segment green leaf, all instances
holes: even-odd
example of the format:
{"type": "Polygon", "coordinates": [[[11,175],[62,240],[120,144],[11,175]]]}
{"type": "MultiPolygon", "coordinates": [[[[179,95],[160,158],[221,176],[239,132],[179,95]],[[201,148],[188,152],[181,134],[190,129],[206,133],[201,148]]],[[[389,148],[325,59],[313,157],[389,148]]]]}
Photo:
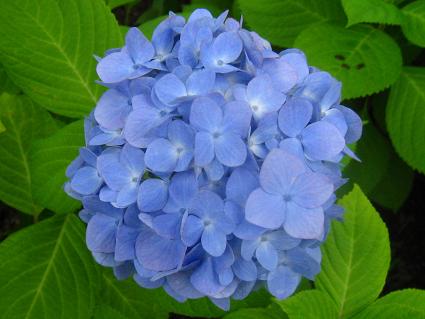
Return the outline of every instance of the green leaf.
{"type": "MultiPolygon", "coordinates": [[[[395,212],[400,208],[410,193],[412,186],[414,174],[411,168],[404,163],[394,151],[391,151],[388,158],[384,159],[388,163],[386,171],[383,177],[375,187],[369,194],[369,198],[380,205],[389,209],[395,212]]],[[[384,162],[380,163],[384,165],[384,162]]]]}
{"type": "Polygon", "coordinates": [[[168,314],[172,312],[190,316],[211,317],[219,317],[225,313],[216,307],[206,298],[188,301],[182,304],[179,303],[170,297],[161,289],[156,289],[152,290],[141,288],[131,279],[124,281],[118,281],[107,268],[103,273],[103,283],[102,294],[99,299],[123,315],[132,318],[139,318],[148,313],[150,319],[164,319],[168,318],[168,314]]]}
{"type": "Polygon", "coordinates": [[[246,309],[241,309],[234,312],[232,312],[224,316],[223,319],[283,319],[288,318],[284,312],[270,308],[244,308],[246,309]]]}
{"type": "Polygon", "coordinates": [[[0,199],[9,205],[25,213],[31,214],[35,214],[41,211],[41,207],[37,205],[33,196],[32,179],[34,178],[33,173],[30,167],[29,154],[31,143],[37,138],[48,136],[56,130],[55,122],[47,111],[36,105],[29,99],[24,96],[15,96],[3,94],[0,99],[0,120],[3,124],[6,131],[0,134],[0,199]]]}
{"type": "Polygon", "coordinates": [[[329,236],[322,248],[323,257],[322,262],[322,270],[316,279],[316,287],[330,296],[336,304],[339,318],[347,318],[364,308],[375,300],[383,288],[390,261],[390,250],[388,232],[385,225],[378,214],[357,185],[355,185],[353,190],[338,202],[346,209],[343,222],[333,222],[329,236]]]}
{"type": "Polygon", "coordinates": [[[309,64],[329,72],[343,83],[343,98],[348,99],[373,94],[386,88],[396,81],[400,73],[402,62],[400,50],[396,42],[384,32],[369,26],[355,26],[348,29],[331,25],[320,25],[308,29],[302,32],[296,40],[294,46],[304,50],[307,56],[309,64]]]}
{"type": "Polygon", "coordinates": [[[364,192],[365,194],[369,194],[383,178],[388,168],[389,163],[388,159],[391,153],[391,146],[378,130],[370,122],[365,125],[364,124],[362,138],[356,143],[356,155],[361,159],[361,163],[355,160],[351,160],[348,165],[344,169],[344,177],[348,177],[350,182],[358,184],[364,192]]]}
{"type": "Polygon", "coordinates": [[[6,129],[4,125],[1,121],[0,119],[0,133],[4,132],[6,129]]]}
{"type": "Polygon", "coordinates": [[[323,292],[318,290],[310,290],[308,291],[304,291],[293,296],[288,299],[278,302],[282,308],[288,315],[290,319],[337,319],[338,317],[337,309],[335,304],[331,298],[323,292]]]}
{"type": "Polygon", "coordinates": [[[130,319],[129,317],[125,316],[116,310],[111,307],[107,305],[102,305],[98,307],[95,309],[94,319],[130,319]]]}
{"type": "Polygon", "coordinates": [[[0,1],[0,56],[8,74],[14,83],[20,87],[32,99],[40,105],[56,113],[72,117],[80,117],[90,112],[103,89],[93,81],[97,78],[95,70],[96,61],[92,54],[103,55],[106,49],[119,46],[121,42],[121,35],[117,24],[109,9],[102,0],[18,0],[14,1],[0,1]]]}
{"type": "MultiPolygon", "coordinates": [[[[130,318],[138,318],[145,314],[150,314],[150,319],[157,319],[168,318],[169,313],[181,314],[187,316],[213,318],[223,316],[224,312],[215,306],[212,302],[205,298],[193,300],[189,300],[183,303],[179,303],[169,296],[161,289],[144,289],[139,286],[131,279],[124,281],[118,281],[107,268],[103,273],[103,287],[100,299],[105,303],[121,314],[130,318]]],[[[231,310],[236,310],[245,307],[264,307],[270,303],[270,296],[264,289],[251,294],[249,297],[244,300],[236,302],[232,302],[231,310]]]]}
{"type": "Polygon", "coordinates": [[[391,90],[386,113],[386,120],[388,131],[394,146],[400,157],[408,163],[412,167],[423,173],[425,173],[425,110],[425,68],[413,67],[405,67],[398,80],[393,86],[391,90]]]}
{"type": "Polygon", "coordinates": [[[301,31],[311,26],[316,26],[321,23],[326,22],[337,22],[344,26],[346,20],[345,15],[339,0],[316,1],[314,0],[271,0],[264,2],[253,0],[237,0],[240,9],[245,21],[252,31],[256,32],[276,46],[289,47],[293,46],[295,39],[301,31]]]}
{"type": "Polygon", "coordinates": [[[414,319],[425,318],[425,290],[410,289],[406,289],[391,293],[378,300],[352,319],[367,319],[371,318],[376,319],[385,319],[389,318],[394,319],[414,319]]]}
{"type": "Polygon", "coordinates": [[[20,90],[10,79],[6,73],[3,66],[0,63],[0,94],[2,94],[4,92],[11,94],[18,94],[20,90]]]}
{"type": "Polygon", "coordinates": [[[24,229],[12,235],[0,244],[0,307],[0,318],[9,319],[36,319],[40,318],[47,319],[77,319],[90,318],[94,309],[96,291],[99,281],[99,276],[91,257],[85,246],[84,233],[84,227],[75,215],[66,215],[64,216],[56,216],[24,229]]]}
{"type": "Polygon", "coordinates": [[[111,10],[112,9],[125,5],[134,4],[138,2],[138,0],[105,0],[105,2],[108,6],[111,10]]]}
{"type": "Polygon", "coordinates": [[[66,168],[78,154],[78,149],[84,145],[84,136],[83,119],[72,123],[66,126],[53,135],[47,138],[39,140],[33,143],[30,154],[31,169],[33,173],[32,186],[33,184],[33,195],[37,203],[57,213],[67,213],[75,211],[80,205],[79,201],[72,199],[64,192],[63,187],[66,180],[65,172],[66,168]]]}
{"type": "Polygon", "coordinates": [[[401,24],[403,17],[402,12],[393,4],[387,2],[383,0],[342,0],[344,10],[347,15],[348,19],[348,26],[356,24],[365,22],[370,23],[375,23],[397,25],[401,24]]]}
{"type": "Polygon", "coordinates": [[[404,21],[402,24],[402,30],[407,39],[411,42],[421,47],[425,47],[425,0],[418,0],[420,1],[415,1],[409,4],[402,9],[402,11],[404,14],[404,21]]]}

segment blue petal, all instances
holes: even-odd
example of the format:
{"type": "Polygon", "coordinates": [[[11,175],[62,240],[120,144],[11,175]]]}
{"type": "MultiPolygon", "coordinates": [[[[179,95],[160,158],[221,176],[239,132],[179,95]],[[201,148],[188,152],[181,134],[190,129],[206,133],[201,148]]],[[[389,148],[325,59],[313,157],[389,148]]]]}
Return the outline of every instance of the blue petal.
{"type": "Polygon", "coordinates": [[[120,224],[118,227],[116,237],[115,256],[115,260],[119,261],[132,260],[135,258],[135,245],[137,237],[140,231],[139,229],[120,224]]]}
{"type": "Polygon", "coordinates": [[[211,163],[215,156],[214,149],[214,141],[212,135],[206,132],[200,132],[196,134],[195,141],[195,147],[194,156],[195,164],[199,166],[206,166],[211,163]]]}
{"type": "Polygon", "coordinates": [[[103,94],[99,100],[96,106],[94,113],[97,122],[103,127],[110,130],[115,130],[123,128],[125,123],[126,118],[131,109],[131,106],[128,102],[128,97],[124,95],[120,92],[114,89],[110,89],[103,94]]]}
{"type": "Polygon", "coordinates": [[[285,103],[280,111],[278,120],[279,126],[283,133],[290,137],[295,137],[300,134],[302,130],[306,127],[310,120],[312,116],[313,108],[312,104],[308,100],[297,98],[293,98],[286,103],[285,103]]]}
{"type": "Polygon", "coordinates": [[[174,291],[187,298],[195,299],[205,296],[193,287],[190,281],[190,273],[186,272],[179,272],[166,277],[167,278],[167,282],[174,291]]]}
{"type": "Polygon", "coordinates": [[[261,75],[254,78],[248,83],[247,90],[247,98],[253,112],[255,114],[256,118],[260,118],[266,114],[271,112],[276,111],[280,108],[285,101],[286,96],[274,88],[271,78],[267,75],[261,75]]]}
{"type": "Polygon", "coordinates": [[[257,276],[257,268],[255,264],[252,260],[248,261],[241,258],[238,258],[232,266],[232,268],[236,276],[240,279],[244,281],[252,281],[256,280],[257,276]]]}
{"type": "Polygon", "coordinates": [[[212,263],[211,258],[206,258],[202,263],[193,273],[190,279],[191,283],[197,290],[206,295],[212,295],[217,293],[224,288],[218,281],[215,274],[212,263]]]}
{"type": "Polygon", "coordinates": [[[114,204],[116,207],[123,208],[127,207],[132,204],[136,202],[137,198],[138,190],[138,183],[132,182],[122,188],[118,193],[115,201],[114,204]]]}
{"type": "Polygon", "coordinates": [[[130,28],[126,35],[126,46],[130,55],[136,64],[141,64],[151,59],[155,53],[152,45],[139,29],[135,27],[130,28]]]}
{"type": "Polygon", "coordinates": [[[329,109],[331,110],[326,111],[325,116],[321,119],[328,122],[334,125],[339,131],[342,136],[345,136],[347,132],[348,128],[345,118],[342,112],[335,108],[329,109]]]}
{"type": "Polygon", "coordinates": [[[244,138],[248,135],[248,133],[250,126],[251,116],[251,112],[249,107],[247,103],[242,101],[232,101],[227,103],[223,107],[225,111],[223,121],[223,130],[236,134],[244,138]]]}
{"type": "Polygon", "coordinates": [[[156,216],[153,220],[152,224],[153,228],[157,234],[165,238],[174,239],[179,237],[180,224],[181,220],[181,214],[161,214],[163,215],[156,216]]]}
{"type": "Polygon", "coordinates": [[[298,75],[295,69],[288,63],[282,59],[265,59],[262,69],[270,76],[276,88],[281,92],[286,93],[294,87],[298,80],[298,75]]]}
{"type": "Polygon", "coordinates": [[[159,79],[156,83],[154,88],[156,95],[161,102],[167,105],[172,105],[176,103],[178,99],[183,97],[187,95],[186,88],[184,84],[175,74],[169,73],[159,79]]]}
{"type": "Polygon", "coordinates": [[[138,195],[137,202],[139,209],[143,212],[152,212],[157,211],[163,208],[166,203],[168,195],[168,188],[167,184],[163,181],[159,179],[152,179],[152,178],[144,181],[140,186],[138,195]]]}
{"type": "Polygon", "coordinates": [[[113,270],[115,276],[118,280],[122,280],[126,279],[131,276],[134,272],[134,267],[132,262],[127,262],[123,263],[114,267],[113,270]]]}
{"type": "Polygon", "coordinates": [[[302,277],[293,271],[288,267],[281,265],[275,270],[269,273],[267,280],[267,285],[269,292],[279,299],[284,299],[288,297],[294,293],[302,277]]]}
{"type": "Polygon", "coordinates": [[[287,194],[291,184],[297,176],[306,171],[306,166],[300,159],[279,149],[273,149],[268,155],[263,163],[260,173],[260,183],[264,190],[273,194],[278,194],[282,195],[287,194]]]}
{"type": "Polygon", "coordinates": [[[260,244],[256,250],[256,257],[259,263],[266,269],[270,271],[274,270],[276,267],[278,263],[278,255],[276,250],[272,244],[268,241],[265,241],[260,243],[260,244]]]}
{"type": "Polygon", "coordinates": [[[86,234],[86,240],[87,246],[91,251],[95,252],[110,253],[114,252],[115,248],[115,244],[117,225],[116,219],[110,217],[105,215],[97,214],[91,218],[88,224],[86,234]]]}
{"type": "Polygon", "coordinates": [[[189,149],[193,148],[194,144],[194,135],[195,137],[194,131],[191,126],[188,125],[184,122],[180,120],[175,120],[170,123],[168,127],[168,138],[173,144],[181,146],[185,149],[189,149]]]}
{"type": "Polygon", "coordinates": [[[334,190],[333,185],[329,179],[324,175],[316,173],[307,172],[298,176],[298,177],[294,182],[292,186],[292,198],[294,202],[303,207],[308,208],[312,208],[317,207],[322,205],[329,199],[332,194],[334,190]]]}
{"type": "Polygon", "coordinates": [[[218,227],[214,227],[213,225],[209,225],[209,226],[205,228],[202,234],[201,240],[203,248],[211,255],[216,257],[220,256],[224,253],[226,246],[227,241],[226,236],[218,227]]]}
{"type": "MultiPolygon", "coordinates": [[[[317,260],[307,253],[306,249],[296,248],[294,249],[288,250],[286,254],[287,258],[288,266],[294,271],[302,275],[311,280],[314,280],[314,278],[320,271],[320,260],[317,260]]],[[[320,253],[320,250],[317,251],[320,253]]]]}
{"type": "Polygon", "coordinates": [[[243,45],[240,38],[236,32],[223,32],[216,37],[213,43],[214,59],[217,62],[221,60],[225,64],[234,62],[239,56],[242,50],[243,45]]]}
{"type": "Polygon", "coordinates": [[[205,172],[210,180],[213,181],[218,181],[223,177],[224,173],[224,167],[217,159],[214,160],[206,166],[204,167],[205,171],[205,172]]]}
{"type": "Polygon", "coordinates": [[[250,170],[243,168],[236,168],[232,173],[229,178],[226,185],[226,193],[227,199],[230,199],[243,207],[250,193],[259,186],[258,174],[250,170]]]}
{"type": "Polygon", "coordinates": [[[125,167],[121,163],[113,162],[100,169],[100,173],[104,179],[106,183],[112,190],[119,191],[124,187],[132,182],[131,172],[125,167]]]}
{"type": "Polygon", "coordinates": [[[288,202],[286,210],[286,219],[284,224],[284,228],[287,233],[291,236],[296,238],[305,239],[315,239],[320,238],[324,230],[324,216],[323,209],[319,207],[319,208],[308,209],[301,207],[296,204],[292,202],[288,202]]]}
{"type": "Polygon", "coordinates": [[[195,176],[193,172],[188,171],[176,174],[173,177],[170,184],[169,191],[170,196],[174,201],[178,207],[183,208],[188,208],[192,200],[195,196],[198,190],[197,184],[195,176]]]}
{"type": "Polygon", "coordinates": [[[117,52],[106,56],[98,63],[96,69],[97,73],[102,81],[106,83],[116,83],[124,80],[130,77],[134,70],[133,67],[133,62],[129,55],[125,52],[117,52]]]}
{"type": "Polygon", "coordinates": [[[136,242],[136,256],[141,265],[147,269],[157,271],[168,271],[179,267],[182,263],[186,250],[186,246],[179,240],[166,239],[149,230],[147,230],[139,235],[136,242]]]}
{"type": "Polygon", "coordinates": [[[222,164],[230,167],[234,167],[242,165],[245,161],[247,154],[247,150],[246,145],[240,137],[232,133],[226,133],[214,140],[215,148],[215,153],[218,159],[222,164]]]}
{"type": "Polygon", "coordinates": [[[245,210],[246,218],[249,222],[255,225],[266,228],[271,229],[276,229],[280,227],[285,220],[285,203],[282,196],[269,194],[265,192],[261,189],[257,189],[251,193],[247,201],[245,210]]]}
{"type": "Polygon", "coordinates": [[[336,127],[331,124],[324,121],[316,122],[308,126],[303,130],[302,135],[302,141],[306,155],[314,160],[330,160],[337,155],[344,149],[345,145],[345,141],[336,127]]]}
{"type": "Polygon", "coordinates": [[[193,215],[189,215],[182,223],[182,227],[181,236],[183,243],[190,247],[195,245],[199,240],[201,237],[203,230],[204,227],[202,221],[197,217],[193,215]]]}
{"type": "Polygon", "coordinates": [[[348,126],[348,130],[345,136],[346,143],[349,144],[356,142],[360,137],[362,133],[362,121],[360,117],[352,110],[349,108],[340,105],[336,108],[342,112],[345,118],[346,122],[348,126]]]}
{"type": "Polygon", "coordinates": [[[297,77],[297,84],[301,84],[308,75],[309,73],[309,68],[307,63],[306,58],[303,52],[299,50],[295,49],[288,49],[281,52],[281,60],[287,63],[296,71],[297,77]]]}
{"type": "Polygon", "coordinates": [[[210,98],[206,97],[201,97],[194,100],[191,109],[190,118],[190,122],[196,129],[201,130],[205,130],[211,132],[213,132],[218,129],[221,125],[223,119],[223,115],[222,111],[215,101],[210,98]]]}
{"type": "Polygon", "coordinates": [[[266,229],[250,223],[245,220],[243,220],[236,228],[234,231],[234,235],[239,238],[242,239],[249,240],[253,240],[257,238],[263,233],[267,230],[266,229]]]}
{"type": "Polygon", "coordinates": [[[202,70],[194,71],[189,77],[186,82],[187,91],[188,95],[193,96],[205,95],[212,91],[214,87],[215,81],[215,74],[213,71],[204,69],[202,70]]]}
{"type": "Polygon", "coordinates": [[[147,166],[154,171],[161,172],[172,172],[175,168],[179,159],[179,155],[176,149],[170,141],[162,138],[159,138],[150,143],[146,151],[145,161],[147,166]]]}
{"type": "Polygon", "coordinates": [[[135,282],[144,288],[153,289],[161,287],[164,283],[165,279],[163,278],[153,281],[149,278],[144,278],[140,276],[137,274],[135,274],[133,278],[134,278],[135,282]]]}
{"type": "Polygon", "coordinates": [[[134,175],[139,175],[139,176],[143,174],[145,168],[145,164],[144,159],[145,155],[143,151],[138,148],[132,146],[128,144],[126,144],[123,148],[120,155],[120,159],[121,163],[127,167],[132,173],[134,175]]]}
{"type": "Polygon", "coordinates": [[[213,192],[208,190],[201,190],[194,199],[192,203],[191,207],[194,211],[194,215],[195,214],[201,217],[208,217],[215,216],[220,213],[224,211],[224,205],[223,201],[220,196],[213,192]]]}
{"type": "Polygon", "coordinates": [[[89,195],[95,193],[100,187],[102,183],[102,180],[99,175],[96,169],[92,167],[87,166],[81,168],[76,172],[71,181],[71,186],[73,190],[83,195],[89,195]]]}

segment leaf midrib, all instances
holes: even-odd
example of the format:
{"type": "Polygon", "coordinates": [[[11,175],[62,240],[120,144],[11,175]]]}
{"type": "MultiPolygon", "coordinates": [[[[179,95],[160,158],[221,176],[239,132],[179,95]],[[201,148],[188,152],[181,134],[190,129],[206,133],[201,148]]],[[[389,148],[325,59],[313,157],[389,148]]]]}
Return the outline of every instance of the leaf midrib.
{"type": "Polygon", "coordinates": [[[54,260],[58,252],[59,248],[61,245],[62,239],[65,233],[65,226],[67,222],[70,215],[67,215],[64,220],[60,231],[54,247],[50,258],[47,265],[46,269],[44,272],[40,282],[36,290],[36,292],[33,298],[29,308],[25,316],[25,319],[28,319],[39,297],[42,293],[42,289],[48,276],[50,272],[50,270],[54,263],[54,260]]]}
{"type": "Polygon", "coordinates": [[[34,21],[37,26],[42,30],[51,42],[50,42],[61,54],[64,58],[66,62],[66,63],[71,69],[80,81],[88,93],[93,102],[96,103],[97,99],[94,93],[88,84],[88,82],[83,77],[78,69],[72,62],[67,53],[60,45],[44,26],[44,25],[40,23],[40,21],[25,11],[20,11],[24,14],[29,17],[30,20],[34,21]]]}

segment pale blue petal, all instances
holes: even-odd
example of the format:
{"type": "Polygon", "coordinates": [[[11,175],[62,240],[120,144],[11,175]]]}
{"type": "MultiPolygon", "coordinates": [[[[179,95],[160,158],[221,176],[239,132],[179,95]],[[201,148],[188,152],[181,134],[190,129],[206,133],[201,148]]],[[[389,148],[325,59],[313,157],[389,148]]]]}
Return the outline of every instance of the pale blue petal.
{"type": "Polygon", "coordinates": [[[356,142],[361,136],[362,132],[362,121],[360,117],[352,110],[349,108],[340,105],[336,108],[342,112],[345,118],[348,128],[347,132],[345,136],[346,143],[349,144],[356,142]]]}
{"type": "Polygon", "coordinates": [[[187,298],[196,299],[205,296],[193,287],[190,281],[190,277],[191,273],[187,272],[180,272],[167,276],[167,282],[174,291],[187,298]]]}
{"type": "Polygon", "coordinates": [[[126,52],[117,52],[106,56],[98,63],[96,69],[97,73],[102,81],[108,83],[116,83],[124,80],[130,77],[134,70],[133,67],[134,63],[130,57],[126,52]]]}
{"type": "Polygon", "coordinates": [[[258,173],[244,168],[236,168],[232,173],[227,182],[226,187],[226,193],[227,199],[230,199],[243,207],[250,193],[259,186],[258,173]]]}
{"type": "Polygon", "coordinates": [[[171,181],[169,189],[169,195],[174,201],[177,206],[181,208],[188,208],[191,202],[195,196],[198,190],[197,183],[195,176],[193,172],[188,171],[180,173],[174,175],[171,181]]]}
{"type": "Polygon", "coordinates": [[[152,224],[153,228],[157,234],[165,238],[174,239],[179,237],[180,230],[181,214],[164,214],[157,216],[153,219],[152,224]]]}
{"type": "Polygon", "coordinates": [[[206,166],[204,168],[205,172],[210,180],[213,181],[218,181],[223,177],[224,173],[224,166],[216,159],[213,160],[213,161],[206,166]]]}
{"type": "Polygon", "coordinates": [[[76,172],[71,181],[71,186],[73,190],[83,195],[89,195],[95,193],[99,189],[102,184],[102,180],[98,173],[96,169],[92,167],[87,166],[81,168],[76,172]]]}
{"type": "Polygon", "coordinates": [[[207,166],[213,160],[215,155],[214,148],[214,142],[213,138],[211,134],[206,132],[200,132],[196,134],[195,141],[195,147],[194,156],[195,164],[199,166],[207,166]]]}
{"type": "Polygon", "coordinates": [[[139,235],[136,242],[136,256],[141,265],[147,269],[157,271],[166,271],[174,269],[181,265],[186,251],[186,246],[179,240],[167,239],[159,236],[150,230],[146,230],[139,235]]]}
{"type": "Polygon", "coordinates": [[[298,80],[298,75],[296,70],[288,63],[282,59],[265,59],[262,69],[270,76],[276,88],[281,92],[286,93],[294,87],[298,80]]]}
{"type": "Polygon", "coordinates": [[[156,95],[161,102],[167,105],[171,105],[175,104],[178,99],[183,97],[187,95],[186,88],[184,84],[175,74],[169,73],[159,79],[155,84],[154,88],[156,95]]]}
{"type": "Polygon", "coordinates": [[[168,187],[167,183],[159,179],[150,178],[144,181],[140,186],[138,194],[137,202],[139,209],[143,212],[153,212],[161,209],[165,206],[168,196],[168,187]]]}
{"type": "Polygon", "coordinates": [[[135,257],[135,245],[137,237],[140,231],[139,229],[135,228],[122,224],[118,226],[116,237],[115,255],[115,259],[118,261],[133,260],[135,257]]]}
{"type": "Polygon", "coordinates": [[[150,143],[146,151],[145,160],[147,166],[154,171],[161,172],[172,172],[175,168],[178,161],[179,155],[174,146],[168,139],[159,138],[150,143]]]}
{"type": "Polygon", "coordinates": [[[317,207],[322,205],[329,199],[333,192],[334,188],[332,183],[329,178],[324,175],[310,172],[306,172],[306,173],[299,175],[292,185],[292,200],[299,205],[306,208],[312,208],[317,207]]]}
{"type": "Polygon", "coordinates": [[[116,200],[114,204],[117,207],[121,207],[123,208],[128,206],[136,202],[137,198],[138,190],[138,183],[133,183],[128,184],[124,187],[118,192],[116,200]]]}
{"type": "Polygon", "coordinates": [[[151,59],[155,53],[154,49],[152,45],[139,29],[135,27],[130,28],[126,35],[126,45],[129,54],[132,58],[136,64],[141,64],[151,59]]]}
{"type": "Polygon", "coordinates": [[[267,278],[267,287],[270,292],[274,296],[279,299],[284,299],[290,296],[294,293],[300,282],[301,276],[293,271],[288,267],[282,265],[272,272],[270,272],[267,278]]]}
{"type": "Polygon", "coordinates": [[[86,242],[87,246],[91,251],[95,252],[110,253],[114,252],[117,226],[117,222],[114,218],[101,214],[97,214],[91,218],[87,226],[86,237],[86,242]]]}
{"type": "MultiPolygon", "coordinates": [[[[288,266],[294,271],[302,275],[311,280],[314,280],[315,275],[317,275],[320,271],[320,260],[321,259],[317,260],[307,253],[306,249],[297,248],[288,250],[286,254],[287,258],[288,266]]],[[[318,250],[319,255],[316,257],[320,257],[320,250],[318,250]]]]}
{"type": "Polygon", "coordinates": [[[291,236],[296,238],[305,239],[315,239],[320,238],[324,230],[324,214],[322,208],[317,208],[309,209],[303,208],[292,202],[288,202],[286,210],[286,219],[284,224],[284,228],[287,233],[291,236]]]}
{"type": "Polygon", "coordinates": [[[193,246],[198,242],[201,237],[203,230],[203,224],[201,220],[197,217],[193,215],[189,215],[182,223],[182,227],[181,236],[183,243],[189,247],[193,246]]]}
{"type": "Polygon", "coordinates": [[[194,71],[189,77],[186,82],[187,91],[188,95],[193,96],[205,95],[211,92],[214,87],[215,81],[215,73],[210,70],[203,69],[203,70],[194,71]]]}
{"type": "Polygon", "coordinates": [[[345,140],[336,127],[331,124],[324,121],[319,121],[321,122],[316,122],[308,126],[303,130],[302,135],[302,141],[306,155],[314,160],[330,160],[337,155],[344,149],[345,145],[345,140]]]}
{"type": "Polygon", "coordinates": [[[212,262],[210,258],[206,258],[199,267],[198,266],[191,276],[190,280],[192,284],[197,290],[206,295],[212,295],[217,293],[225,288],[218,282],[218,279],[214,271],[212,262]]]}
{"type": "Polygon", "coordinates": [[[283,195],[287,193],[291,184],[297,176],[306,171],[306,166],[301,160],[294,156],[279,149],[273,149],[266,158],[262,166],[260,173],[260,183],[264,190],[271,193],[283,195]]]}
{"type": "Polygon", "coordinates": [[[94,113],[97,122],[103,127],[110,130],[115,130],[123,128],[125,123],[126,118],[131,109],[131,105],[129,103],[129,98],[118,91],[114,89],[110,89],[103,94],[99,100],[96,106],[94,113]]]}
{"type": "Polygon", "coordinates": [[[218,138],[214,140],[215,148],[215,153],[219,161],[224,165],[230,167],[234,167],[242,165],[245,161],[247,154],[247,149],[245,144],[242,139],[238,136],[232,133],[227,133],[222,135],[218,138]]]}
{"type": "Polygon", "coordinates": [[[236,134],[244,138],[247,137],[250,127],[251,115],[251,111],[247,103],[243,101],[232,101],[227,103],[223,106],[224,110],[223,126],[223,130],[236,134]]]}
{"type": "Polygon", "coordinates": [[[143,151],[140,149],[132,146],[128,144],[126,144],[122,149],[120,156],[120,160],[122,164],[126,166],[132,173],[133,175],[137,175],[139,176],[143,174],[145,168],[145,164],[144,159],[145,155],[143,151]]]}
{"type": "Polygon", "coordinates": [[[254,262],[251,260],[248,261],[241,258],[238,258],[232,266],[232,268],[236,276],[240,279],[244,281],[252,281],[256,280],[257,276],[257,268],[254,262]]]}
{"type": "Polygon", "coordinates": [[[276,229],[280,227],[285,220],[285,203],[282,196],[269,194],[260,189],[257,189],[251,193],[247,201],[245,210],[246,218],[249,222],[255,225],[266,228],[271,229],[276,229]]]}
{"type": "Polygon", "coordinates": [[[256,250],[256,257],[259,263],[266,269],[270,271],[274,270],[276,267],[278,263],[278,255],[276,250],[272,244],[268,241],[265,241],[260,243],[256,250]]]}
{"type": "Polygon", "coordinates": [[[218,129],[221,125],[223,118],[223,114],[221,109],[213,99],[206,97],[201,97],[194,100],[191,108],[190,119],[190,124],[194,126],[197,130],[205,130],[211,132],[213,132],[218,129]]]}
{"type": "Polygon", "coordinates": [[[117,162],[113,162],[103,167],[101,167],[100,172],[101,175],[104,179],[106,183],[112,190],[119,191],[124,187],[129,184],[132,180],[131,172],[125,167],[121,164],[117,162]]]}
{"type": "Polygon", "coordinates": [[[251,80],[248,84],[247,89],[247,99],[256,118],[260,118],[264,115],[271,112],[276,111],[280,108],[285,101],[286,97],[274,87],[270,77],[265,74],[256,77],[251,80]]]}
{"type": "Polygon", "coordinates": [[[234,62],[239,56],[242,50],[243,45],[242,41],[236,32],[223,32],[217,36],[213,43],[214,58],[217,62],[221,60],[225,64],[234,62]]]}
{"type": "Polygon", "coordinates": [[[306,127],[312,117],[313,107],[311,103],[308,100],[299,98],[292,98],[284,104],[281,110],[280,110],[278,119],[279,127],[283,133],[290,137],[295,137],[300,134],[302,130],[306,127]]]}
{"type": "Polygon", "coordinates": [[[194,145],[194,136],[195,136],[193,128],[184,122],[180,120],[175,120],[170,123],[168,127],[168,136],[170,141],[177,147],[181,147],[185,149],[192,149],[194,145]]]}

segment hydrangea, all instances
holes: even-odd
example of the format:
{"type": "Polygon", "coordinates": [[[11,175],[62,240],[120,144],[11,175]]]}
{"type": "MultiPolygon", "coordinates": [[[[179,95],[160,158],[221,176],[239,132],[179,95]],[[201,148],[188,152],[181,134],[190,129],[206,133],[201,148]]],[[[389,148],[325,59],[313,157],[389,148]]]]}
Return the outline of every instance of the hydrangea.
{"type": "Polygon", "coordinates": [[[230,298],[243,299],[252,291],[264,287],[277,298],[286,298],[295,291],[302,277],[313,280],[320,269],[320,246],[326,238],[331,219],[341,219],[342,209],[335,204],[335,192],[345,181],[341,174],[341,159],[346,155],[356,158],[347,146],[361,138],[362,124],[356,113],[340,104],[341,84],[327,73],[308,66],[304,53],[294,48],[275,53],[268,42],[255,33],[243,29],[241,23],[227,16],[227,11],[215,19],[207,10],[197,9],[187,21],[173,13],[155,29],[151,42],[136,28],[128,30],[124,48],[109,50],[103,58],[98,58],[97,71],[102,85],[108,88],[85,123],[86,145],[67,170],[68,181],[64,187],[69,195],[83,202],[80,218],[87,223],[86,242],[96,261],[102,265],[112,267],[117,279],[132,277],[143,288],[163,287],[167,293],[179,301],[207,297],[224,310],[229,308],[230,298]]]}

